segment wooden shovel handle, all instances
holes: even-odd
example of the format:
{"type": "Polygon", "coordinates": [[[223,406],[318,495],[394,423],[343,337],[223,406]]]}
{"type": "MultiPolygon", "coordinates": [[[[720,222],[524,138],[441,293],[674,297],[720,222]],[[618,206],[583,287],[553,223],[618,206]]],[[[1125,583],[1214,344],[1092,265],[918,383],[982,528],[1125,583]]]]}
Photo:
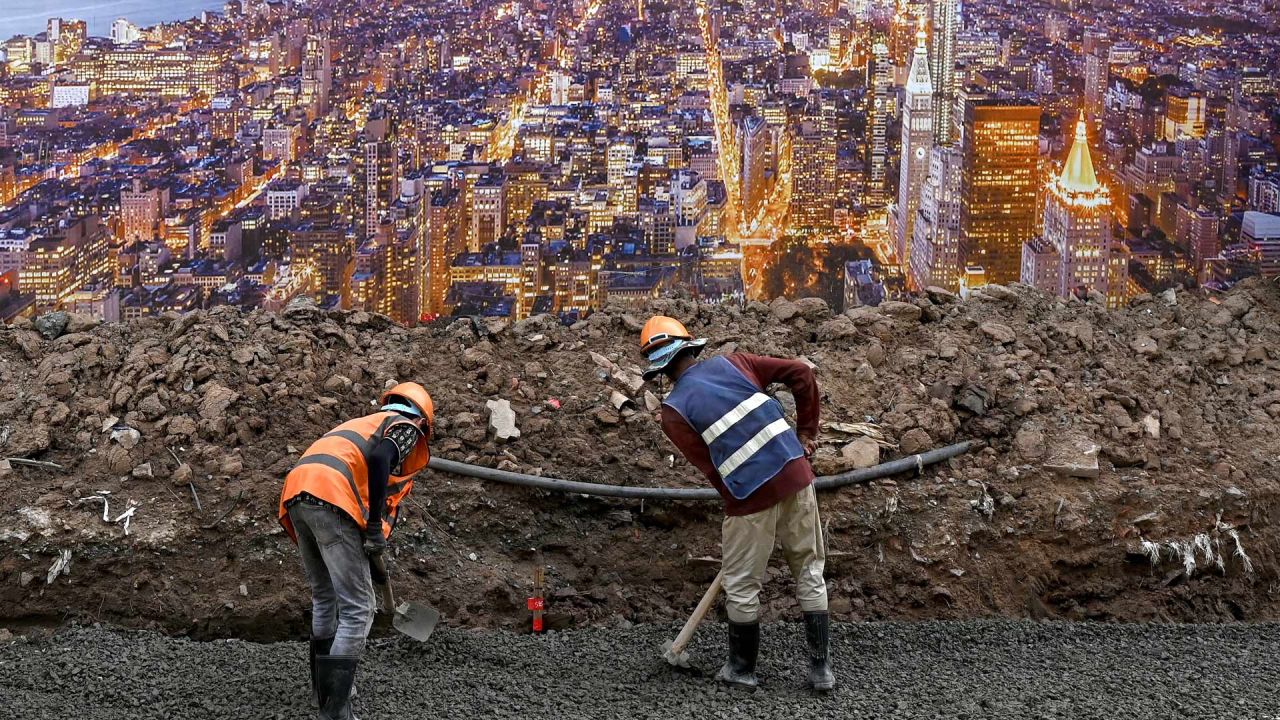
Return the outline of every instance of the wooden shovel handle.
{"type": "Polygon", "coordinates": [[[697,628],[715,601],[722,587],[723,577],[724,572],[721,570],[708,588],[697,606],[673,642],[670,650],[674,655],[682,652],[693,636],[697,628]]]}

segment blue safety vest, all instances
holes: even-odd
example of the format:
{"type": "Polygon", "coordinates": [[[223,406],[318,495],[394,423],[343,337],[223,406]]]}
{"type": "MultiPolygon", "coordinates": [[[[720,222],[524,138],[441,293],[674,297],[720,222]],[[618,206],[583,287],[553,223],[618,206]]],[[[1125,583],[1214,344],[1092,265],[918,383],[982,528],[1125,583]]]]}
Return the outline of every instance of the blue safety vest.
{"type": "Polygon", "coordinates": [[[786,420],[780,402],[765,393],[725,357],[720,356],[696,364],[681,376],[663,403],[682,415],[708,446],[711,458],[731,495],[738,500],[745,499],[775,476],[789,461],[803,456],[803,449],[794,430],[786,420]]]}

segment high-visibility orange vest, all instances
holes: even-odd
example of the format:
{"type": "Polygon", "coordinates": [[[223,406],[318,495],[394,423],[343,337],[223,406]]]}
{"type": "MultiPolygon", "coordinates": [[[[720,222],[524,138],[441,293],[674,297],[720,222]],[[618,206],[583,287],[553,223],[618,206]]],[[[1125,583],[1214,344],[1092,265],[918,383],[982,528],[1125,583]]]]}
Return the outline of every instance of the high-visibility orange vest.
{"type": "MultiPolygon", "coordinates": [[[[355,521],[362,531],[367,527],[369,498],[368,457],[384,438],[384,433],[395,424],[413,422],[395,412],[378,412],[342,424],[313,443],[305,452],[286,478],[279,506],[279,520],[295,543],[296,533],[287,513],[286,503],[304,492],[343,511],[355,521]]],[[[414,475],[427,465],[430,455],[427,441],[423,437],[414,447],[409,456],[401,462],[398,474],[389,479],[382,531],[388,538],[398,517],[398,506],[412,489],[414,475]]]]}

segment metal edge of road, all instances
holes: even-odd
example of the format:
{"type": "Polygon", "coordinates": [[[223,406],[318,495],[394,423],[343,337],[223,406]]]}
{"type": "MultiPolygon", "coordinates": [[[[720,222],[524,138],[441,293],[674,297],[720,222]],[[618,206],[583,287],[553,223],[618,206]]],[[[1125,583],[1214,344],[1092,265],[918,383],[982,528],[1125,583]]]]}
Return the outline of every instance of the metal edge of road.
{"type": "MultiPolygon", "coordinates": [[[[432,456],[427,467],[437,471],[550,491],[604,497],[640,499],[704,501],[719,500],[721,496],[714,488],[670,488],[623,486],[575,481],[531,475],[474,465],[432,456]]],[[[925,467],[963,454],[976,445],[972,440],[957,443],[901,458],[877,465],[840,474],[816,478],[815,488],[819,490],[835,489],[911,471],[920,472],[925,467]]]]}

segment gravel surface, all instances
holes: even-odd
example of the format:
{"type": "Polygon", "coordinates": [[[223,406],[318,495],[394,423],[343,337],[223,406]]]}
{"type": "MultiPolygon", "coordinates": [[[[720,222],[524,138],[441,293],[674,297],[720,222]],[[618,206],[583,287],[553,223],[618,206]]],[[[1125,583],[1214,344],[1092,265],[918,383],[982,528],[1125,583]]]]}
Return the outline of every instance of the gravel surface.
{"type": "MultiPolygon", "coordinates": [[[[1268,720],[1280,719],[1280,678],[1273,659],[1280,642],[1280,625],[1110,625],[984,621],[839,625],[832,643],[841,684],[833,696],[816,698],[803,688],[801,625],[773,625],[765,629],[761,662],[762,689],[754,693],[722,689],[711,677],[721,658],[723,627],[704,627],[691,652],[706,674],[673,672],[660,658],[658,648],[677,628],[657,625],[554,633],[539,637],[440,629],[425,646],[401,639],[375,640],[360,675],[357,708],[363,719],[464,718],[700,718],[1112,718],[1268,720]]],[[[46,638],[18,638],[0,647],[0,718],[77,720],[155,718],[311,718],[307,705],[305,647],[302,643],[256,644],[239,641],[194,642],[147,633],[74,628],[46,638]]]]}

